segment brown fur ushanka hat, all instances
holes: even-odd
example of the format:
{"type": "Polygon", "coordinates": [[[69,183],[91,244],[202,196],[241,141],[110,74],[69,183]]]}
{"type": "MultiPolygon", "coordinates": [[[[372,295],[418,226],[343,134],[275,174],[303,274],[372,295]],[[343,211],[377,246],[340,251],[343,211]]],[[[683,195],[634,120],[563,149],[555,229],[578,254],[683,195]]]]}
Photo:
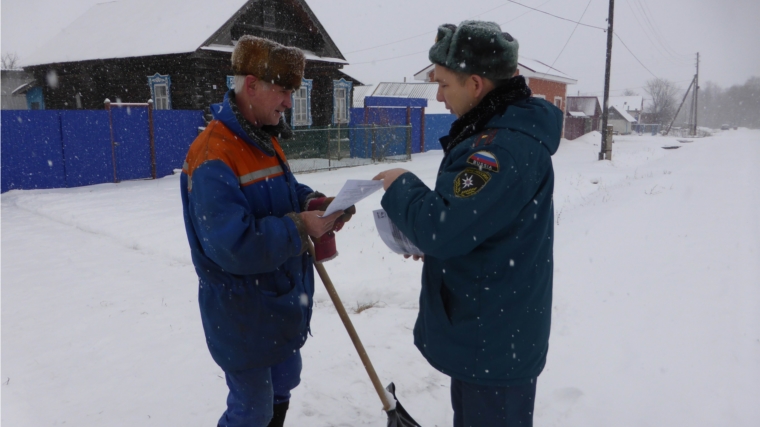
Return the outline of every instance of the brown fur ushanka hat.
{"type": "Polygon", "coordinates": [[[238,41],[233,51],[231,59],[232,63],[232,69],[235,75],[252,75],[266,82],[279,85],[286,89],[297,90],[301,85],[305,64],[305,56],[299,48],[285,46],[270,40],[244,34],[238,41]]]}

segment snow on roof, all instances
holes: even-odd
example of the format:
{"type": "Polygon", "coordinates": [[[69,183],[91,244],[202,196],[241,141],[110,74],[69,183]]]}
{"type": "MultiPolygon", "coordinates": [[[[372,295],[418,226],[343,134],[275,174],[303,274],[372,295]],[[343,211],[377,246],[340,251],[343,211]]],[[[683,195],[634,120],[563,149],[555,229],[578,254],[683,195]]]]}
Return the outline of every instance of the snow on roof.
{"type": "Polygon", "coordinates": [[[581,112],[571,111],[569,111],[569,115],[573,117],[577,117],[584,118],[588,117],[585,113],[581,112]]]}
{"type": "MultiPolygon", "coordinates": [[[[615,106],[618,111],[641,111],[643,98],[642,96],[619,96],[617,97],[609,97],[609,106],[611,107],[615,106]]],[[[599,100],[600,105],[603,105],[603,98],[600,97],[599,100]]]]}
{"type": "MultiPolygon", "coordinates": [[[[302,50],[307,60],[336,63],[343,64],[349,64],[346,60],[338,58],[321,57],[310,51],[302,50]]],[[[223,52],[232,53],[234,49],[233,45],[210,44],[210,45],[201,47],[202,50],[205,50],[223,52]]]]}
{"type": "MultiPolygon", "coordinates": [[[[521,75],[530,78],[536,78],[568,84],[577,84],[577,80],[550,66],[534,59],[523,57],[519,57],[518,62],[518,67],[521,75]]],[[[433,69],[435,64],[431,64],[414,74],[413,79],[420,81],[429,81],[428,75],[433,69]]]]}
{"type": "Polygon", "coordinates": [[[406,98],[417,98],[426,99],[430,101],[435,101],[438,88],[438,83],[406,83],[384,82],[374,86],[356,86],[354,89],[354,107],[360,108],[364,106],[364,98],[371,96],[406,98]]]}
{"type": "Polygon", "coordinates": [[[616,110],[625,120],[631,123],[634,123],[638,121],[632,116],[625,111],[620,109],[613,105],[609,107],[616,110]]]}
{"type": "Polygon", "coordinates": [[[353,86],[353,108],[364,108],[364,100],[366,97],[371,95],[375,88],[374,86],[370,85],[364,86],[353,86]]]}
{"type": "MultiPolygon", "coordinates": [[[[566,102],[567,110],[569,111],[582,112],[586,116],[590,117],[594,117],[597,113],[597,109],[600,105],[596,97],[584,97],[566,96],[566,102]]],[[[601,108],[598,109],[601,111],[601,108]]]]}
{"type": "Polygon", "coordinates": [[[518,60],[518,69],[520,69],[520,74],[530,78],[537,78],[569,84],[577,84],[577,80],[554,68],[540,61],[521,56],[518,60]]]}
{"type": "Polygon", "coordinates": [[[53,39],[24,61],[25,66],[101,59],[184,53],[195,51],[239,10],[246,4],[248,0],[216,0],[212,2],[205,0],[120,0],[94,5],[53,39]]]}
{"type": "Polygon", "coordinates": [[[431,100],[435,100],[438,87],[438,83],[404,83],[382,82],[384,83],[379,83],[372,96],[382,96],[406,98],[419,98],[431,100]]]}

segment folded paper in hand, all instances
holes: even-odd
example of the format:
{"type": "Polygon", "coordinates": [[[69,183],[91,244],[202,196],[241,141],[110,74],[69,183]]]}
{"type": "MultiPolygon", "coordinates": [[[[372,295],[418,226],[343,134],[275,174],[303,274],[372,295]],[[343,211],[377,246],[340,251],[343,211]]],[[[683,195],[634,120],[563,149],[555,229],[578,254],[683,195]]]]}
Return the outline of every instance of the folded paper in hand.
{"type": "Polygon", "coordinates": [[[328,216],[336,212],[345,210],[383,187],[383,181],[379,180],[347,180],[343,187],[325,211],[323,216],[328,216]]]}
{"type": "Polygon", "coordinates": [[[384,243],[394,252],[399,254],[423,256],[422,251],[413,244],[392,222],[385,211],[382,209],[373,211],[376,227],[384,243]]]}

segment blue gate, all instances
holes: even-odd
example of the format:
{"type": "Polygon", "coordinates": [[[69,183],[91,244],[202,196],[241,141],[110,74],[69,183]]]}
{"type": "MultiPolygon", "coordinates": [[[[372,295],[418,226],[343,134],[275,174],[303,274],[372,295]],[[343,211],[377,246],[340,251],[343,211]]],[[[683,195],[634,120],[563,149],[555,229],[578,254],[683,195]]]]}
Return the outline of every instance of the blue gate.
{"type": "Polygon", "coordinates": [[[116,177],[118,181],[148,178],[152,177],[151,145],[150,130],[147,108],[131,107],[123,107],[121,108],[111,108],[113,131],[113,140],[116,165],[116,177]]]}

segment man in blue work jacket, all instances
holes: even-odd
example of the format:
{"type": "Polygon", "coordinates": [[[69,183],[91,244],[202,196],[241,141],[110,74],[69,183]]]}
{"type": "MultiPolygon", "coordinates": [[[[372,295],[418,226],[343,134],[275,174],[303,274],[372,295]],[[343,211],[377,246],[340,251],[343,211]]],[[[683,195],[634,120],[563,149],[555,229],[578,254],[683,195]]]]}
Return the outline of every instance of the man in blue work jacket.
{"type": "Polygon", "coordinates": [[[457,26],[450,24],[441,26],[428,56],[435,65],[434,78],[439,85],[437,97],[458,117],[441,141],[444,152],[434,190],[429,188],[414,174],[402,169],[387,170],[374,178],[384,180],[383,207],[394,224],[424,253],[419,315],[414,330],[414,343],[432,366],[450,377],[455,426],[532,426],[536,381],[546,362],[550,325],[553,264],[553,195],[554,176],[551,157],[558,149],[562,130],[562,112],[549,102],[532,96],[523,76],[517,76],[518,42],[492,22],[466,21],[457,26]]]}
{"type": "Polygon", "coordinates": [[[299,384],[302,362],[299,350],[306,341],[312,312],[314,287],[313,264],[336,256],[333,230],[349,219],[351,214],[338,212],[328,217],[321,216],[331,199],[298,182],[291,172],[278,139],[293,135],[281,114],[291,106],[291,95],[302,83],[306,56],[297,48],[287,47],[263,38],[242,35],[232,54],[232,69],[235,74],[235,89],[227,93],[222,103],[212,105],[213,120],[191,145],[183,169],[181,188],[185,225],[194,265],[199,278],[199,303],[207,345],[215,362],[224,370],[229,391],[226,410],[218,422],[219,427],[282,427],[289,404],[291,390],[299,384]],[[316,260],[307,251],[311,238],[315,239],[316,260]]]}

